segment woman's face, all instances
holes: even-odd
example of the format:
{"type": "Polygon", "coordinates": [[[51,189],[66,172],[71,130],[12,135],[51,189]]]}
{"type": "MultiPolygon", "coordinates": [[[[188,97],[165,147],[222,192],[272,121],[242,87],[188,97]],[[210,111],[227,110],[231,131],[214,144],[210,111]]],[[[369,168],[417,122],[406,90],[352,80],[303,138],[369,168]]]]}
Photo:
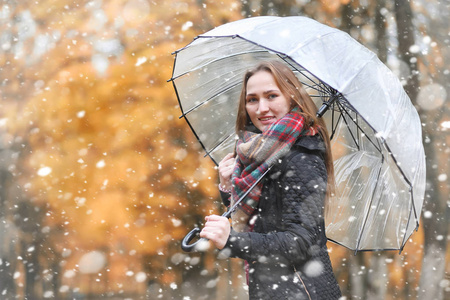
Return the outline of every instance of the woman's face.
{"type": "Polygon", "coordinates": [[[286,115],[291,110],[291,103],[282,93],[276,83],[272,74],[266,71],[259,71],[249,78],[247,82],[246,97],[246,110],[252,122],[259,130],[263,131],[269,127],[270,125],[286,115]]]}

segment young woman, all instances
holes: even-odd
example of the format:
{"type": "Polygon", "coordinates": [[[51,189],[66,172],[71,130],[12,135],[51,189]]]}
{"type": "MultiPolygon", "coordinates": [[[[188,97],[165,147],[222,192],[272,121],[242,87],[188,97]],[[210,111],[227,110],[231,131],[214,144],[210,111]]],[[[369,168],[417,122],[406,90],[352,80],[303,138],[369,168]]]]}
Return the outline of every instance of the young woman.
{"type": "Polygon", "coordinates": [[[329,137],[323,120],[316,118],[317,108],[293,72],[282,62],[263,62],[246,73],[240,99],[236,124],[236,128],[239,138],[236,148],[236,157],[230,153],[219,164],[220,189],[223,201],[226,206],[232,205],[265,171],[269,169],[263,180],[257,185],[233,214],[231,227],[227,218],[214,215],[208,217],[200,236],[208,239],[226,255],[244,259],[248,265],[249,299],[337,299],[342,295],[333,273],[326,245],[324,218],[325,201],[332,191],[334,179],[329,137]]]}

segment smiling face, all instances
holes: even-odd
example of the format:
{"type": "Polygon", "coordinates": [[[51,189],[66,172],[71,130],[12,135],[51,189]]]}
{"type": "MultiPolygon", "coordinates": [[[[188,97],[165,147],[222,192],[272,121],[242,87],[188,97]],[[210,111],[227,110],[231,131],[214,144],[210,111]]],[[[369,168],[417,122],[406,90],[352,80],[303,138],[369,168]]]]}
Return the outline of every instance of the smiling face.
{"type": "Polygon", "coordinates": [[[252,122],[259,130],[263,131],[269,127],[273,123],[285,116],[291,110],[291,102],[286,98],[277,85],[273,76],[270,72],[264,71],[259,71],[250,77],[247,82],[245,105],[246,111],[252,122]]]}

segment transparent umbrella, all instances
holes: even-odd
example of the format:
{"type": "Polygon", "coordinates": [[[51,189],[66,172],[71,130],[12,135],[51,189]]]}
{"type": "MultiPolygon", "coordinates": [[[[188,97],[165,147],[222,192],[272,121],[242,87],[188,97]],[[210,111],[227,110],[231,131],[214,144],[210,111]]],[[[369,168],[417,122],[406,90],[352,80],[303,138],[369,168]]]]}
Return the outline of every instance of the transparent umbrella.
{"type": "Polygon", "coordinates": [[[398,79],[373,53],[345,33],[305,17],[256,17],[232,22],[218,27],[199,36],[185,47],[175,52],[172,82],[178,98],[182,114],[208,155],[217,164],[227,153],[232,152],[235,144],[235,121],[239,96],[245,71],[263,60],[281,60],[292,68],[320,109],[318,113],[324,117],[331,135],[336,180],[336,194],[329,202],[325,216],[327,237],[332,241],[355,251],[372,250],[402,250],[410,235],[418,228],[425,187],[425,161],[419,117],[398,79]]]}

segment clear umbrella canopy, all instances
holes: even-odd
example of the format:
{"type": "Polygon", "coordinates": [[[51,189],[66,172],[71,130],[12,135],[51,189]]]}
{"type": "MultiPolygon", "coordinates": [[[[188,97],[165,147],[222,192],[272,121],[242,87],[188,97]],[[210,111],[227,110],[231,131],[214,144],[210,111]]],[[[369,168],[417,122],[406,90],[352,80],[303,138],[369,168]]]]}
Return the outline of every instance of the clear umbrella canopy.
{"type": "Polygon", "coordinates": [[[225,24],[197,37],[193,42],[176,52],[172,81],[179,101],[183,116],[191,127],[208,155],[217,163],[228,153],[233,151],[235,143],[235,121],[244,72],[264,60],[282,60],[292,68],[318,106],[333,98],[337,99],[324,116],[331,134],[337,190],[335,195],[329,202],[326,215],[327,235],[330,240],[356,251],[365,250],[402,249],[412,232],[418,227],[425,187],[425,162],[419,117],[398,79],[373,53],[342,31],[326,26],[306,17],[256,17],[225,24]]]}

